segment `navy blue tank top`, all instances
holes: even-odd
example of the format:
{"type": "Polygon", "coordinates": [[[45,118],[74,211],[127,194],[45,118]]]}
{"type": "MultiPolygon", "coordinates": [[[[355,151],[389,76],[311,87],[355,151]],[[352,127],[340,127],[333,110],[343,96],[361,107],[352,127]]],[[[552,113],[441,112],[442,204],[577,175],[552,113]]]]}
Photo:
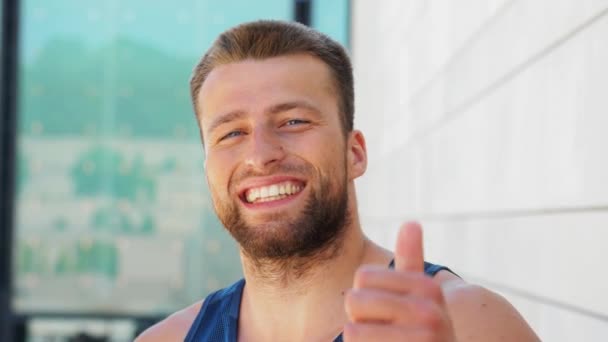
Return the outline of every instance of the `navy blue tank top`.
{"type": "MultiPolygon", "coordinates": [[[[185,342],[237,342],[237,337],[239,312],[242,292],[246,281],[242,279],[230,286],[212,293],[206,297],[202,306],[185,339],[185,342]]],[[[454,273],[447,267],[424,262],[424,273],[432,277],[440,271],[445,270],[454,273]]],[[[333,342],[343,342],[341,333],[333,342]]],[[[389,267],[394,268],[394,261],[391,261],[389,267]]]]}

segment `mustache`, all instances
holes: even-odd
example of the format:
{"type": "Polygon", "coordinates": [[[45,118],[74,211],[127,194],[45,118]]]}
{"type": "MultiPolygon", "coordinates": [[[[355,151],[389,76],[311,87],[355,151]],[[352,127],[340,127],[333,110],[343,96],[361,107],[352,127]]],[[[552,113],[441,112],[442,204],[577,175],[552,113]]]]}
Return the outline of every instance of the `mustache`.
{"type": "Polygon", "coordinates": [[[237,184],[244,180],[248,178],[257,177],[261,177],[270,176],[274,174],[281,173],[293,175],[298,175],[305,176],[313,174],[313,167],[306,163],[297,164],[291,163],[282,163],[280,164],[276,164],[263,170],[257,170],[249,167],[239,171],[234,174],[230,183],[230,188],[232,188],[234,184],[237,184]]]}

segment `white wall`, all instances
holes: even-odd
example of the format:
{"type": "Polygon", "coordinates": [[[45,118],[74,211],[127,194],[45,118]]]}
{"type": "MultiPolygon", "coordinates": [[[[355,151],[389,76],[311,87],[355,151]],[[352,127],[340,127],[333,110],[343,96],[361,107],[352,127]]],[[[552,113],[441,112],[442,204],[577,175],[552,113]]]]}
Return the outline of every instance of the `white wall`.
{"type": "Polygon", "coordinates": [[[608,171],[608,0],[467,0],[451,1],[429,0],[353,0],[352,46],[356,83],[356,126],[366,134],[370,159],[368,173],[358,183],[360,214],[367,234],[391,248],[400,222],[410,217],[421,220],[425,228],[426,259],[448,265],[469,280],[484,285],[508,297],[524,315],[544,341],[608,341],[608,277],[605,271],[608,255],[608,171]]]}

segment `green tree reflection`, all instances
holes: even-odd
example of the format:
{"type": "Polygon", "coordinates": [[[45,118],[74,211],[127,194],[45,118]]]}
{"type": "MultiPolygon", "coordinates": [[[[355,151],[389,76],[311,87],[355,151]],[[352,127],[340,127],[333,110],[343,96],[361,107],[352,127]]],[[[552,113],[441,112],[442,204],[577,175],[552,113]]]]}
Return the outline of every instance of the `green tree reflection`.
{"type": "Polygon", "coordinates": [[[88,49],[80,39],[67,37],[49,41],[32,62],[23,67],[21,129],[26,133],[50,135],[80,135],[85,134],[122,135],[159,138],[163,137],[199,139],[189,99],[188,80],[195,58],[182,58],[167,54],[156,48],[127,38],[121,37],[96,49],[88,49]]]}

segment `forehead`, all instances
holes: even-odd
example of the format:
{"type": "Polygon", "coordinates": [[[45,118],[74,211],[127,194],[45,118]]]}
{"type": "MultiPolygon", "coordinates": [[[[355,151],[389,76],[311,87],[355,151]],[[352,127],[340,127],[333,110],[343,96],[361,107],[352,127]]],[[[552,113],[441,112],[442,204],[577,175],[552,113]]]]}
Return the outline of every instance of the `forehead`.
{"type": "Polygon", "coordinates": [[[305,54],[295,54],[259,60],[248,59],[238,62],[221,65],[211,71],[202,86],[197,98],[197,111],[200,115],[199,119],[204,126],[213,116],[226,112],[239,110],[244,111],[260,111],[264,108],[288,101],[302,101],[314,103],[322,107],[328,105],[337,108],[337,100],[329,68],[321,59],[305,54]]]}

